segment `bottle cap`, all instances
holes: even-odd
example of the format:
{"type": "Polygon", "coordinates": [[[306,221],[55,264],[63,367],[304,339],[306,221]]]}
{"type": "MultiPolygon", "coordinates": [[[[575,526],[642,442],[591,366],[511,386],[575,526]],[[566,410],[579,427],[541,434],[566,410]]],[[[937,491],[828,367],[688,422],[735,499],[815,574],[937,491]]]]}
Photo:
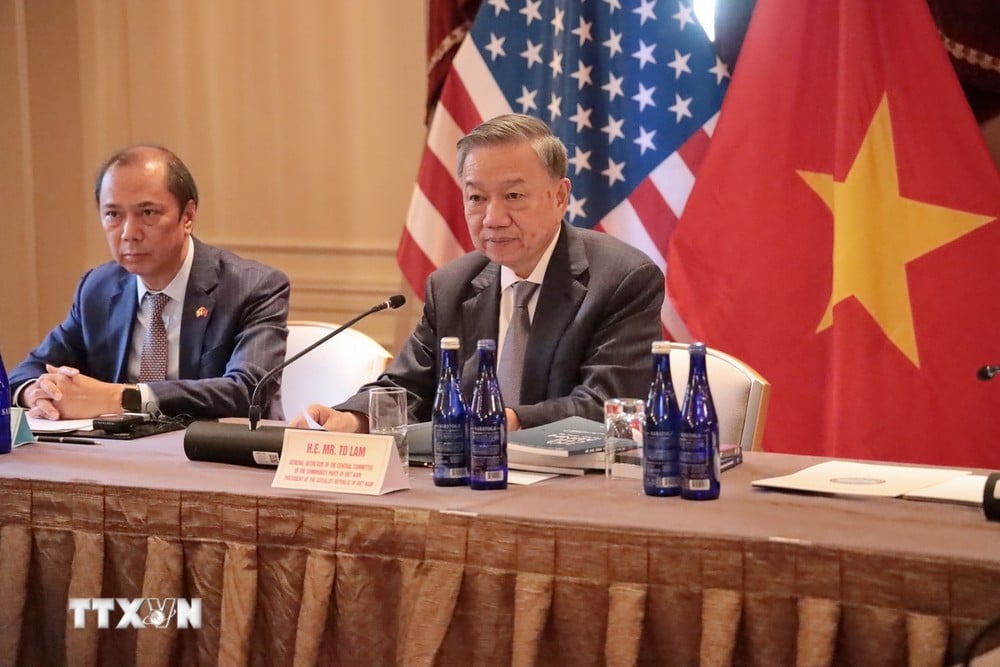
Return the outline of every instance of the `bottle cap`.
{"type": "Polygon", "coordinates": [[[669,354],[671,347],[670,341],[656,341],[652,343],[651,349],[653,354],[669,354]]]}
{"type": "Polygon", "coordinates": [[[706,345],[702,342],[694,342],[689,345],[689,354],[693,354],[697,353],[704,354],[706,353],[706,345]]]}
{"type": "Polygon", "coordinates": [[[496,349],[496,339],[480,339],[477,343],[477,349],[485,349],[495,351],[496,349]]]}
{"type": "Polygon", "coordinates": [[[440,343],[440,348],[444,350],[455,350],[460,349],[460,342],[459,338],[455,337],[442,337],[440,343]]]}

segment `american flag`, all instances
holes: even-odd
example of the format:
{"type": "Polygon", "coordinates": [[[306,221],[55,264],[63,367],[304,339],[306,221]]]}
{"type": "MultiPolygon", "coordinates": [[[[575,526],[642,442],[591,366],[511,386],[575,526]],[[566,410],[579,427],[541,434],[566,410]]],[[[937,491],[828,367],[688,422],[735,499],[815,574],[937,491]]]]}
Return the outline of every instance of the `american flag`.
{"type": "MultiPolygon", "coordinates": [[[[463,199],[456,173],[455,142],[482,121],[512,111],[530,114],[545,120],[568,147],[572,188],[568,214],[571,224],[607,232],[643,250],[665,271],[668,239],[682,212],[710,139],[729,77],[728,67],[716,55],[689,2],[657,0],[488,0],[481,7],[467,37],[457,53],[432,121],[398,252],[399,265],[415,292],[422,298],[425,280],[433,269],[473,249],[463,216],[463,199]]],[[[675,338],[687,337],[687,331],[666,300],[663,313],[664,327],[675,338]]]]}

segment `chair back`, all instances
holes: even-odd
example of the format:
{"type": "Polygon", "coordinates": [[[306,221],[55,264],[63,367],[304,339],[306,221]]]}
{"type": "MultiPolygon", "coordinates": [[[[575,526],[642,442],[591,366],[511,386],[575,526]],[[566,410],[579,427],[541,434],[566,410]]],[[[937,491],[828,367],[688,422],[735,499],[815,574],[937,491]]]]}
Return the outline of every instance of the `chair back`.
{"type": "MultiPolygon", "coordinates": [[[[368,335],[353,329],[347,329],[283,369],[281,392],[283,412],[287,420],[299,415],[309,404],[335,405],[352,396],[361,385],[374,380],[383,372],[392,356],[382,345],[368,335]]],[[[311,321],[288,321],[286,360],[339,327],[339,324],[311,321]]]]}
{"type": "MultiPolygon", "coordinates": [[[[771,386],[769,382],[747,364],[728,354],[709,347],[706,352],[706,363],[709,383],[720,426],[720,442],[724,444],[739,444],[744,451],[760,450],[771,386]]],[[[689,370],[688,344],[671,342],[670,347],[671,374],[678,396],[679,404],[683,402],[689,370]]]]}

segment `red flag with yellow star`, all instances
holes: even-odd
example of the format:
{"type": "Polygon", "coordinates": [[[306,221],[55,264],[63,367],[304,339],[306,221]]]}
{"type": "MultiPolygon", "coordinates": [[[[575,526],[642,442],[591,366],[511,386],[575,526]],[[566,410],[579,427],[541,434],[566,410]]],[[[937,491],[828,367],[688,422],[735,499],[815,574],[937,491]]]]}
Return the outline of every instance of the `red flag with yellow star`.
{"type": "Polygon", "coordinates": [[[763,444],[766,450],[854,458],[1000,468],[1000,380],[987,384],[976,379],[977,368],[1000,361],[1000,180],[923,0],[818,0],[760,0],[756,8],[710,148],[669,250],[668,292],[694,336],[751,364],[773,384],[763,444]]]}

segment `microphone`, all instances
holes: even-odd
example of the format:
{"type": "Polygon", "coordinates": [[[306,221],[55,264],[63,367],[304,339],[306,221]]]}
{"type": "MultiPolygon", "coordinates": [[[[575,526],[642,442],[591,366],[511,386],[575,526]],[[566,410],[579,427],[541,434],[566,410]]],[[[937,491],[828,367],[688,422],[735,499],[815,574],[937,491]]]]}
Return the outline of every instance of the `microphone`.
{"type": "Polygon", "coordinates": [[[383,310],[396,309],[405,304],[405,296],[397,294],[352,319],[284,361],[264,375],[256,384],[251,394],[249,413],[249,431],[241,426],[211,421],[197,421],[188,426],[184,438],[184,449],[188,459],[260,467],[273,467],[277,465],[283,442],[284,427],[258,427],[261,412],[258,397],[261,387],[283,369],[367,316],[383,310]]]}
{"type": "Polygon", "coordinates": [[[277,467],[282,449],[285,427],[264,426],[254,431],[249,431],[241,425],[211,421],[195,421],[186,428],[184,439],[184,450],[188,460],[214,462],[259,467],[277,467]]]}
{"type": "Polygon", "coordinates": [[[251,395],[249,410],[249,430],[255,431],[260,420],[260,406],[258,398],[259,391],[263,385],[274,377],[287,366],[336,336],[344,330],[352,326],[362,319],[374,313],[388,309],[396,309],[405,304],[405,296],[397,294],[357,316],[294,355],[266,373],[256,384],[251,395]]]}
{"type": "Polygon", "coordinates": [[[976,377],[982,381],[989,381],[1000,372],[1000,366],[994,365],[986,365],[977,370],[976,377]]]}

